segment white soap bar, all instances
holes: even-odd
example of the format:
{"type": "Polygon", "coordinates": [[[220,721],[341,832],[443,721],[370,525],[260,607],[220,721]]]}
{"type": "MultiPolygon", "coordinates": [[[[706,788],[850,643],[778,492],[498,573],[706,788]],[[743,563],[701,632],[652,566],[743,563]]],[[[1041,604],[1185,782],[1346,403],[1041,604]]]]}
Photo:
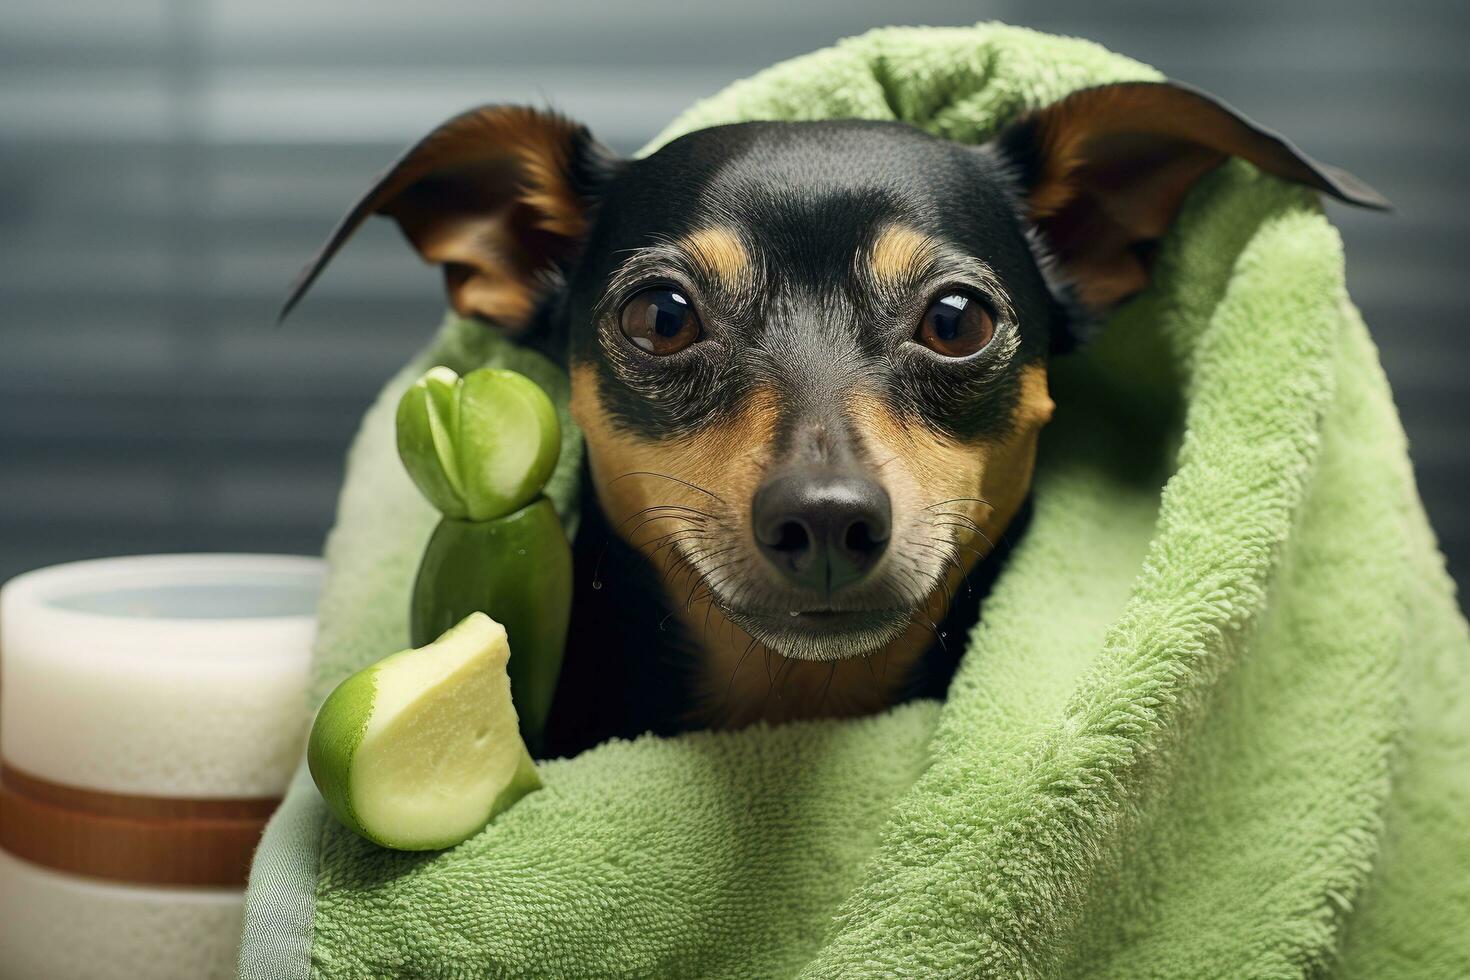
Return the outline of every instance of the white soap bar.
{"type": "Polygon", "coordinates": [[[304,694],[324,563],[316,559],[249,555],[181,555],[108,559],[57,566],[20,576],[0,588],[0,752],[7,764],[31,776],[66,785],[123,794],[191,798],[252,798],[281,796],[300,757],[309,716],[304,694]]]}
{"type": "Polygon", "coordinates": [[[244,897],[239,889],[167,888],[124,885],[53,872],[22,861],[0,850],[0,977],[59,980],[225,980],[236,976],[235,964],[244,897]]]}

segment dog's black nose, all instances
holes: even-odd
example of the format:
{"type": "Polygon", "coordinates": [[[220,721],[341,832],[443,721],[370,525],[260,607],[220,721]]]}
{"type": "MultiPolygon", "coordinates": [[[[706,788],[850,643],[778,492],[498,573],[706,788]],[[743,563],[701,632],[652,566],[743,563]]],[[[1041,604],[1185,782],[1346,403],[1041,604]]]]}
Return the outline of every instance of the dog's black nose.
{"type": "Polygon", "coordinates": [[[877,563],[889,542],[892,506],[885,490],[872,480],[860,476],[823,469],[804,468],[783,472],[767,480],[755,494],[752,510],[754,536],[762,553],[791,581],[828,595],[862,579],[877,563]]]}

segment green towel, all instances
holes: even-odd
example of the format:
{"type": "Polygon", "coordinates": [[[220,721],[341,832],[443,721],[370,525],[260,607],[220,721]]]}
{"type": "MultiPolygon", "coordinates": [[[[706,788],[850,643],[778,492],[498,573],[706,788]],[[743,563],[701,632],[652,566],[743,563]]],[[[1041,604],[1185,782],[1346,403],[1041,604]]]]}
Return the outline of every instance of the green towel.
{"type": "MultiPolygon", "coordinates": [[[[244,977],[941,977],[1459,977],[1470,976],[1470,638],[1416,492],[1402,431],[1372,343],[1344,289],[1341,243],[1314,196],[1232,161],[1195,188],[1160,254],[1154,286],[1111,318],[1097,344],[1052,365],[1057,417],[1043,435],[1032,522],[991,595],[946,702],[919,701],[868,719],[614,743],[543,766],[546,785],[457,849],[424,856],[383,851],[335,825],[302,775],[267,833],[252,873],[240,966],[244,977]]],[[[692,108],[661,137],[737,119],[899,118],[956,140],[981,141],[1014,115],[1092,83],[1159,77],[1150,69],[1085,42],[987,24],[969,29],[884,29],[772,68],[692,108]]],[[[347,673],[405,645],[408,586],[433,519],[394,457],[391,410],[406,381],[433,362],[463,370],[487,360],[529,371],[564,399],[566,382],[548,364],[469,323],[455,321],[385,389],[356,439],[333,536],[311,697],[317,701],[347,673]]],[[[552,488],[563,513],[575,514],[572,472],[552,488]]]]}

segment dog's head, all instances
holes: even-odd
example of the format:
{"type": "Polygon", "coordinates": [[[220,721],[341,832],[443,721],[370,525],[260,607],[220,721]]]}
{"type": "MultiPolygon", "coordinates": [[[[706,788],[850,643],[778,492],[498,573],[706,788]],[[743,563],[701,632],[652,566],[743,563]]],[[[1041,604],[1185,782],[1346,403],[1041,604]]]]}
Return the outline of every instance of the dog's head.
{"type": "Polygon", "coordinates": [[[1038,433],[1051,415],[1046,359],[1074,345],[1089,323],[1148,284],[1152,252],[1192,184],[1231,155],[1349,202],[1382,207],[1382,199],[1351,176],[1318,164],[1206,96],[1174,84],[1130,83],[1085,90],[1019,120],[982,147],[944,141],[902,124],[854,121],[737,124],[694,132],[639,160],[616,161],[582,128],[554,115],[509,106],[480,108],[445,123],[408,152],[348,215],[292,293],[289,307],[354,228],[372,212],[392,216],[426,260],[442,265],[451,304],[559,357],[571,370],[574,416],[584,431],[598,497],[612,525],[678,583],[675,605],[705,599],[752,638],[792,658],[825,659],[872,653],[930,615],[1005,528],[1028,493],[1038,433]]]}

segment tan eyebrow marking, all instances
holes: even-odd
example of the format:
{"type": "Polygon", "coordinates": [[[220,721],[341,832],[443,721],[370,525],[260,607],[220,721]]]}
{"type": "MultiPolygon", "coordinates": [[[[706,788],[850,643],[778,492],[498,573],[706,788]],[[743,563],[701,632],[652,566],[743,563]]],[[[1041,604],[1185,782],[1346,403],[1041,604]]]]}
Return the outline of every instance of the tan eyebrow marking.
{"type": "Polygon", "coordinates": [[[931,259],[938,245],[933,238],[910,227],[895,224],[884,227],[875,238],[868,252],[868,261],[872,274],[880,280],[887,282],[901,282],[914,278],[922,273],[924,265],[931,259]]]}
{"type": "Polygon", "coordinates": [[[731,229],[720,226],[711,226],[696,231],[680,239],[679,246],[708,274],[733,287],[741,284],[749,274],[750,258],[740,237],[731,229]]]}

